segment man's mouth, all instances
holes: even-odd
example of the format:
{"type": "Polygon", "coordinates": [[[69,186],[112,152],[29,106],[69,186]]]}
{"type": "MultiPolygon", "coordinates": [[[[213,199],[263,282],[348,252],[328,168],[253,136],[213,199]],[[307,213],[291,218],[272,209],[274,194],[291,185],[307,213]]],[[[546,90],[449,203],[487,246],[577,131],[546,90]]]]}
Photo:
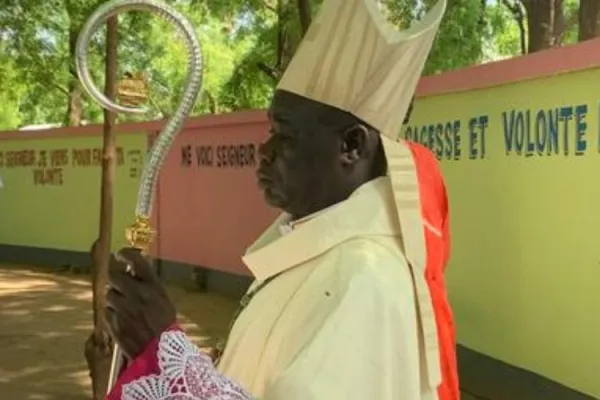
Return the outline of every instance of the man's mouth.
{"type": "Polygon", "coordinates": [[[263,171],[259,170],[256,175],[257,177],[259,187],[264,188],[269,186],[273,184],[273,180],[268,174],[263,171]]]}

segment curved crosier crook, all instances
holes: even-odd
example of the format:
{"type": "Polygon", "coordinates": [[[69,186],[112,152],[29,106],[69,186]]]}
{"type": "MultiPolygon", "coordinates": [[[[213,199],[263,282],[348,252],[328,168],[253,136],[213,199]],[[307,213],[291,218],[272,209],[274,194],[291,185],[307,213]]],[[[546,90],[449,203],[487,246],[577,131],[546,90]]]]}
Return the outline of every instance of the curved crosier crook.
{"type": "MultiPolygon", "coordinates": [[[[109,18],[123,12],[132,11],[148,11],[161,17],[172,24],[185,42],[188,53],[188,71],[182,98],[175,112],[162,129],[147,156],[139,187],[134,224],[125,232],[130,245],[143,251],[147,250],[154,236],[154,232],[150,225],[150,220],[154,194],[159,170],[175,137],[179,132],[185,119],[191,111],[202,86],[202,60],[201,47],[192,25],[187,18],[170,6],[154,0],[112,0],[101,5],[88,19],[80,32],[76,46],[76,68],[79,79],[86,90],[102,107],[110,111],[120,113],[145,113],[147,109],[125,107],[110,100],[95,86],[90,73],[87,59],[89,43],[92,36],[100,26],[104,25],[109,18]]],[[[117,379],[123,363],[123,353],[115,345],[108,387],[108,392],[112,389],[117,379]]]]}

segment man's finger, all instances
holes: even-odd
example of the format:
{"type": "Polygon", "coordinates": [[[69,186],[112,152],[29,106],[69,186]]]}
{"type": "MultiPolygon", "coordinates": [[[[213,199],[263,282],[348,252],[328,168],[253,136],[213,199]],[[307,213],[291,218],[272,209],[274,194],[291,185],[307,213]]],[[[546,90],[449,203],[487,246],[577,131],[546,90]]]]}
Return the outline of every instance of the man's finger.
{"type": "Polygon", "coordinates": [[[106,294],[107,308],[111,308],[117,314],[121,314],[125,311],[126,307],[127,298],[125,293],[119,291],[114,288],[109,288],[106,294]]]}
{"type": "Polygon", "coordinates": [[[126,281],[125,279],[115,279],[113,280],[109,280],[109,282],[106,289],[106,296],[108,293],[108,291],[112,290],[117,292],[118,293],[123,296],[125,296],[128,291],[126,281]]]}
{"type": "Polygon", "coordinates": [[[156,279],[153,270],[152,272],[151,261],[143,255],[139,249],[131,248],[123,248],[116,254],[116,259],[129,265],[133,268],[133,275],[138,279],[146,281],[151,281],[156,279]]]}
{"type": "Polygon", "coordinates": [[[108,332],[112,338],[119,347],[123,348],[123,334],[124,336],[123,328],[118,315],[115,310],[109,307],[104,308],[104,319],[108,328],[108,332]]]}
{"type": "Polygon", "coordinates": [[[131,355],[135,353],[131,349],[135,349],[135,346],[131,344],[132,337],[131,332],[127,332],[127,323],[124,323],[123,318],[127,318],[122,315],[116,310],[110,306],[104,308],[104,319],[107,325],[109,333],[115,342],[121,349],[129,360],[133,358],[131,355]]]}
{"type": "Polygon", "coordinates": [[[127,270],[127,264],[117,261],[115,257],[111,255],[111,261],[109,271],[109,287],[114,288],[120,292],[125,293],[131,290],[136,282],[133,278],[131,274],[127,270]]]}
{"type": "Polygon", "coordinates": [[[117,320],[117,316],[116,311],[112,308],[108,306],[104,308],[104,319],[108,327],[109,333],[111,337],[115,338],[119,329],[117,320]]]}
{"type": "Polygon", "coordinates": [[[114,254],[111,254],[109,261],[109,274],[127,273],[127,266],[128,261],[114,254]]]}

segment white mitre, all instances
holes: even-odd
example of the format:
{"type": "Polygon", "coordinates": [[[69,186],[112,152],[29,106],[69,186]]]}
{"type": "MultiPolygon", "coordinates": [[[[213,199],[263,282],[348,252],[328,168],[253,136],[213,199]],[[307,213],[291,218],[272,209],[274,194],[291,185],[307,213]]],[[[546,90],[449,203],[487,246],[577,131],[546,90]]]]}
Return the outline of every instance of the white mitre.
{"type": "Polygon", "coordinates": [[[387,136],[395,140],[399,136],[400,129],[444,13],[446,1],[440,0],[430,12],[408,30],[398,32],[380,13],[376,0],[325,0],[279,83],[277,89],[285,90],[338,108],[351,113],[374,127],[387,136]]]}
{"type": "Polygon", "coordinates": [[[426,16],[406,31],[397,31],[381,14],[376,0],[325,0],[276,89],[284,90],[349,112],[380,131],[388,163],[388,173],[391,180],[407,258],[412,267],[421,325],[422,372],[426,372],[422,383],[434,389],[441,383],[439,344],[431,297],[425,277],[426,251],[424,229],[416,168],[411,152],[404,141],[397,141],[403,121],[446,8],[446,0],[440,0],[426,16]]]}

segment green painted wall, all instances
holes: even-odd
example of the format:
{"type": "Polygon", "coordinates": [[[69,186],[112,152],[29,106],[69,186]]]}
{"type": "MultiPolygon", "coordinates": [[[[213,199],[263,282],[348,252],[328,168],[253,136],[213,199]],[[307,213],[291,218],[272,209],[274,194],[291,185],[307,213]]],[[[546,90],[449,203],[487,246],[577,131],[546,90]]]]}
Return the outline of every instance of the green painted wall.
{"type": "MultiPolygon", "coordinates": [[[[0,190],[0,243],[7,244],[80,251],[88,251],[98,232],[99,217],[101,145],[101,137],[73,137],[66,138],[23,140],[0,140],[0,178],[3,184],[0,190]]],[[[147,142],[146,134],[119,135],[117,142],[120,151],[114,191],[115,196],[113,247],[124,245],[124,230],[133,217],[140,173],[147,142]]]]}
{"type": "Polygon", "coordinates": [[[428,144],[431,131],[433,151],[442,150],[442,165],[447,183],[451,205],[452,257],[447,276],[460,342],[469,348],[535,372],[600,399],[600,320],[598,309],[600,305],[600,260],[598,230],[600,226],[600,180],[599,96],[594,83],[600,81],[599,69],[498,86],[488,89],[423,98],[416,103],[410,125],[404,128],[403,135],[417,131],[417,140],[428,144]],[[558,155],[548,143],[556,130],[558,155]],[[488,117],[485,133],[481,133],[480,117],[488,117]],[[512,149],[507,149],[506,140],[512,133],[512,149]],[[585,141],[586,148],[581,155],[576,154],[585,141]],[[521,155],[515,150],[522,137],[521,155]],[[455,142],[460,150],[460,156],[455,149],[455,142]],[[441,126],[442,136],[436,136],[441,126]]]}

